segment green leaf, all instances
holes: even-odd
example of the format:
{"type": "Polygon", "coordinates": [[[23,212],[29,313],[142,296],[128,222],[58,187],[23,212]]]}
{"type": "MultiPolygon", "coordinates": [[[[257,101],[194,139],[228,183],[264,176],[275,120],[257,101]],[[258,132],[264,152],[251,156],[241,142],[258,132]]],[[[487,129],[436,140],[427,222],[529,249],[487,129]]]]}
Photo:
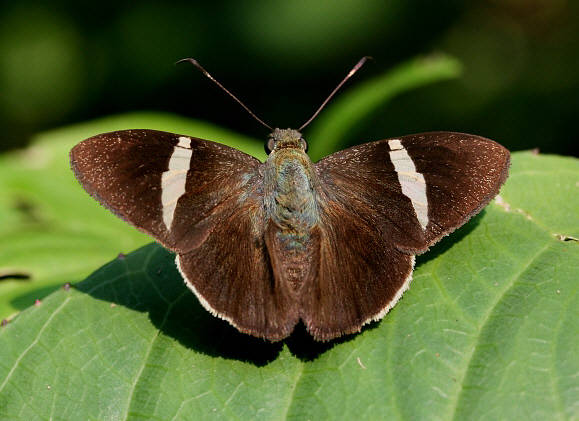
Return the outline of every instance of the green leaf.
{"type": "Polygon", "coordinates": [[[117,256],[121,252],[128,252],[151,241],[149,237],[123,222],[104,209],[85,192],[76,181],[68,163],[68,153],[73,146],[86,138],[103,132],[133,128],[148,128],[195,135],[224,143],[260,157],[266,156],[261,143],[198,121],[160,114],[141,113],[119,116],[58,130],[39,136],[29,148],[0,157],[0,254],[0,320],[34,303],[35,299],[42,298],[66,282],[76,282],[85,278],[97,267],[117,256]]]}
{"type": "Polygon", "coordinates": [[[579,293],[579,243],[569,238],[576,235],[577,224],[579,163],[576,159],[515,153],[510,178],[502,190],[500,204],[492,203],[478,216],[418,259],[413,283],[398,305],[381,321],[364,328],[363,332],[328,344],[315,343],[301,329],[286,342],[272,344],[242,334],[205,311],[183,283],[173,263],[173,256],[155,243],[111,262],[69,291],[59,289],[36,306],[27,309],[0,330],[0,419],[260,419],[265,420],[300,419],[517,419],[534,420],[579,418],[579,293]]]}
{"type": "Polygon", "coordinates": [[[577,158],[542,155],[532,152],[518,153],[518,159],[513,161],[508,184],[502,190],[502,197],[506,208],[512,211],[522,213],[546,230],[557,234],[579,238],[579,179],[577,171],[577,158]]]}

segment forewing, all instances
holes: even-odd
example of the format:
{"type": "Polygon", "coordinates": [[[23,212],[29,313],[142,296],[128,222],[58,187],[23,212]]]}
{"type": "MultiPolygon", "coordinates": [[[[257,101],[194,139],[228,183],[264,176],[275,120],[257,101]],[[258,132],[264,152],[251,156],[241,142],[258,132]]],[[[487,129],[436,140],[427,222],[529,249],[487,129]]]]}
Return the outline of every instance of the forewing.
{"type": "Polygon", "coordinates": [[[235,149],[216,143],[191,137],[150,130],[127,130],[98,135],[85,140],[73,148],[70,154],[71,165],[76,176],[87,192],[118,216],[155,238],[162,244],[173,251],[184,252],[199,246],[218,222],[236,210],[236,206],[244,200],[245,191],[260,184],[261,178],[257,172],[258,160],[235,149]]]}
{"type": "Polygon", "coordinates": [[[395,245],[399,250],[413,254],[423,253],[432,244],[461,225],[487,205],[498,192],[507,177],[511,158],[508,150],[495,142],[478,136],[447,132],[434,132],[385,140],[356,146],[331,155],[316,164],[323,193],[328,201],[344,208],[347,213],[362,220],[379,231],[386,243],[395,245]]]}

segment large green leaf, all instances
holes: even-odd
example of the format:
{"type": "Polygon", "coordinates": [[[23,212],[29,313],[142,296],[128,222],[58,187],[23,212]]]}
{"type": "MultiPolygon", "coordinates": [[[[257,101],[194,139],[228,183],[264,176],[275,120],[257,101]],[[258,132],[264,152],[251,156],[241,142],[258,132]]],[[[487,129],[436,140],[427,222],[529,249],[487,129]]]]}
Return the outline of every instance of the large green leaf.
{"type": "Polygon", "coordinates": [[[173,263],[173,256],[154,243],[113,261],[68,292],[61,289],[25,311],[0,330],[0,417],[7,419],[265,419],[530,419],[579,419],[579,282],[579,244],[569,237],[577,236],[579,161],[568,158],[515,153],[510,178],[501,193],[501,204],[491,203],[484,212],[419,258],[412,286],[397,306],[380,322],[368,326],[363,332],[328,344],[314,343],[301,329],[285,343],[272,344],[242,334],[204,310],[183,283],[173,263]]]}
{"type": "MultiPolygon", "coordinates": [[[[67,152],[79,140],[104,131],[132,128],[151,128],[193,135],[225,143],[263,158],[262,144],[202,123],[154,114],[139,114],[103,120],[46,134],[25,151],[0,158],[0,318],[28,306],[37,298],[45,297],[40,305],[29,307],[0,329],[0,419],[278,419],[579,419],[579,339],[578,288],[579,270],[579,163],[574,159],[525,153],[514,154],[511,175],[501,192],[500,200],[418,259],[412,287],[384,320],[366,327],[363,332],[326,344],[314,343],[301,328],[284,343],[272,344],[242,334],[204,310],[183,283],[169,253],[155,243],[115,259],[69,291],[58,287],[65,282],[79,280],[104,262],[151,241],[107,212],[80,189],[68,167],[67,152]]],[[[450,59],[431,62],[418,60],[353,91],[355,113],[339,103],[327,112],[332,122],[316,122],[325,147],[334,149],[342,135],[374,108],[402,90],[456,75],[459,67],[450,59]]]]}

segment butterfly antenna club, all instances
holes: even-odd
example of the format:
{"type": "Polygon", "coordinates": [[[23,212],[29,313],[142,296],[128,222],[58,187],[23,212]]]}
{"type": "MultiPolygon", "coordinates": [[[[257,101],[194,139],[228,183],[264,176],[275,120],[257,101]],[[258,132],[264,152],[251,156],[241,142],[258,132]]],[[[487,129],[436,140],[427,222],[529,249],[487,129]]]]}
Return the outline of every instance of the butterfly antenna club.
{"type": "Polygon", "coordinates": [[[368,60],[374,60],[371,56],[366,56],[361,59],[358,62],[350,71],[346,76],[330,94],[326,99],[309,120],[301,126],[298,130],[300,131],[304,128],[311,123],[311,122],[321,111],[330,100],[346,81],[354,75],[364,64],[368,60]]]}

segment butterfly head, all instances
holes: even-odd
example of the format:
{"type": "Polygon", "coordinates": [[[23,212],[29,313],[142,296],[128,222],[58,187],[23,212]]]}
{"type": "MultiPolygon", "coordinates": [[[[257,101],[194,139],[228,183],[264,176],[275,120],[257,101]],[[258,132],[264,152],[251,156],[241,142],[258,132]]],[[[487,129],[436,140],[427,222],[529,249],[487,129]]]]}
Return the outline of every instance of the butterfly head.
{"type": "Polygon", "coordinates": [[[290,129],[278,129],[276,128],[269,136],[265,144],[265,150],[268,155],[272,152],[278,150],[287,148],[300,149],[307,153],[308,145],[301,133],[296,130],[290,129]]]}

